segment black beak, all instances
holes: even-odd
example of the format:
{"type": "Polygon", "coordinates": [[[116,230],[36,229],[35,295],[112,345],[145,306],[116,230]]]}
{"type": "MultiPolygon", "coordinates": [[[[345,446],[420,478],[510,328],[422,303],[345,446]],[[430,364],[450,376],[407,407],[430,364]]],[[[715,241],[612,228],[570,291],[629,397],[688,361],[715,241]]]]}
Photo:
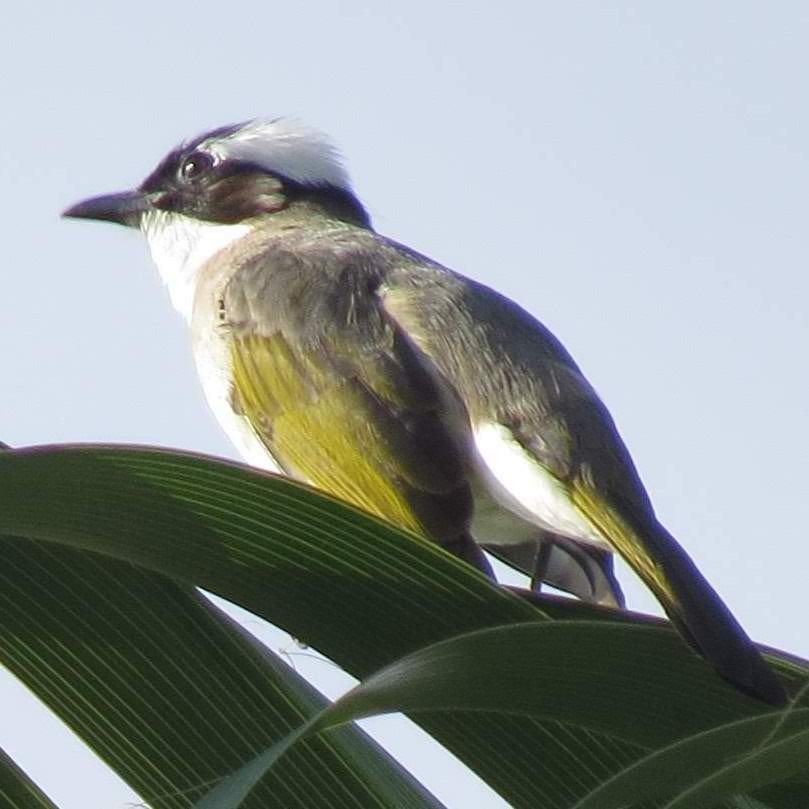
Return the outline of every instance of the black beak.
{"type": "Polygon", "coordinates": [[[72,218],[80,218],[114,222],[131,227],[139,227],[142,214],[152,209],[152,203],[148,195],[137,190],[94,197],[80,202],[70,207],[63,212],[62,216],[72,218]]]}

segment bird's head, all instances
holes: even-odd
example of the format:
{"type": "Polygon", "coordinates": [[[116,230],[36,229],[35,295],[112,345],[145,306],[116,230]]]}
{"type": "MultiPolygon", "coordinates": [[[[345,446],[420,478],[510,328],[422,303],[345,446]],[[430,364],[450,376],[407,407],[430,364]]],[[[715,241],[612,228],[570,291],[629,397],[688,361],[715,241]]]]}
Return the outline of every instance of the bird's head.
{"type": "Polygon", "coordinates": [[[370,227],[369,217],[352,190],[350,181],[337,150],[323,133],[288,118],[253,120],[212,130],[189,140],[172,150],[135,190],[90,198],[68,208],[63,215],[67,217],[110,221],[143,230],[148,239],[154,259],[169,288],[176,307],[188,315],[196,271],[215,252],[285,211],[312,211],[362,227],[370,227]]]}
{"type": "Polygon", "coordinates": [[[234,224],[282,210],[301,198],[316,198],[360,224],[367,224],[367,215],[353,193],[348,175],[337,150],[323,133],[291,119],[279,118],[274,120],[258,119],[213,130],[186,141],[171,151],[136,190],[90,198],[67,209],[64,216],[111,221],[133,227],[142,227],[144,214],[157,210],[218,224],[234,224]]]}

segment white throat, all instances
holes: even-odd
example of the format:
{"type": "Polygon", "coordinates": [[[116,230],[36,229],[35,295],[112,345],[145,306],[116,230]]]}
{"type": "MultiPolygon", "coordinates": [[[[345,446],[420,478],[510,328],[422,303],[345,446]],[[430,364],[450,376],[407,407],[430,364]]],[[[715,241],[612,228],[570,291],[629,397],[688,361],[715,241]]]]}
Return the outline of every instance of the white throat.
{"type": "Polygon", "coordinates": [[[248,234],[251,230],[250,226],[242,224],[220,224],[198,220],[176,213],[161,211],[150,211],[142,217],[141,228],[147,238],[153,259],[168,290],[173,305],[187,321],[191,322],[198,272],[210,258],[232,242],[248,234]]]}

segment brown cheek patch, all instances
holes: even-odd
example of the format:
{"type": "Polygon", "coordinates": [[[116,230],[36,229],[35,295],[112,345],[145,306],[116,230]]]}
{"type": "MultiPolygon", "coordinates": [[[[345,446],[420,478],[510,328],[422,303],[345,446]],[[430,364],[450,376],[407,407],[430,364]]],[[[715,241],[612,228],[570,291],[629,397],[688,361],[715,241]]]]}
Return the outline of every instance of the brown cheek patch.
{"type": "Polygon", "coordinates": [[[228,223],[234,223],[262,213],[273,213],[285,207],[286,201],[281,182],[275,178],[261,174],[248,179],[243,175],[222,178],[211,190],[208,199],[209,214],[217,221],[228,223]]]}
{"type": "Polygon", "coordinates": [[[255,202],[257,207],[261,212],[272,213],[279,211],[286,206],[286,199],[281,193],[275,194],[263,194],[256,198],[255,202]]]}

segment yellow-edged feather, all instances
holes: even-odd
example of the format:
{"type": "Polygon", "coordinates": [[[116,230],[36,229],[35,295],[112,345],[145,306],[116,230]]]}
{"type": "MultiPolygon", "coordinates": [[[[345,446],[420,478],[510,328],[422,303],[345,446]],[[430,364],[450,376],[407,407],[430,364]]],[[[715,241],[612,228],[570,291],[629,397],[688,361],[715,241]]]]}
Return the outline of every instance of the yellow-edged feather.
{"type": "Polygon", "coordinates": [[[637,573],[667,607],[677,607],[677,599],[665,573],[660,564],[648,553],[639,537],[621,517],[580,475],[572,481],[570,492],[573,504],[637,573]]]}
{"type": "Polygon", "coordinates": [[[233,340],[231,353],[233,380],[239,408],[268,449],[290,472],[329,493],[393,523],[425,535],[426,530],[396,481],[407,477],[373,413],[373,397],[356,377],[343,377],[313,353],[293,352],[281,334],[270,337],[254,334],[233,340]]]}

